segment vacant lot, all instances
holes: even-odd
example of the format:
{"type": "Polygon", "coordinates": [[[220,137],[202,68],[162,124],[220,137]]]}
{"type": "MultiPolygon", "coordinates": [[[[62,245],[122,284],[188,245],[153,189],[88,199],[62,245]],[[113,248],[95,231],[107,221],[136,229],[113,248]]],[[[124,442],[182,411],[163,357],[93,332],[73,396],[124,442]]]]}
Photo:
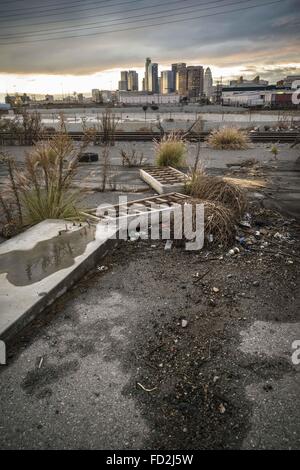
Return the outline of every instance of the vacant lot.
{"type": "Polygon", "coordinates": [[[9,448],[191,449],[232,448],[300,448],[300,366],[292,363],[292,342],[300,337],[299,308],[299,228],[292,223],[288,227],[293,244],[284,247],[291,255],[276,255],[263,249],[255,251],[242,250],[235,257],[224,256],[218,251],[194,253],[175,247],[165,252],[163,242],[124,242],[105,262],[106,270],[93,272],[60,300],[9,346],[9,364],[0,370],[0,448],[9,448]]]}

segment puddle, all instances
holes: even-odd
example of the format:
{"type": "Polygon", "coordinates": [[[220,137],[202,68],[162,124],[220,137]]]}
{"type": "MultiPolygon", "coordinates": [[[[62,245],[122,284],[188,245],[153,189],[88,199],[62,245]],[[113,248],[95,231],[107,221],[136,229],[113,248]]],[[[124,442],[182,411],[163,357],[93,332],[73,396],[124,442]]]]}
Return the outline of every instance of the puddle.
{"type": "Polygon", "coordinates": [[[72,231],[65,231],[51,239],[45,240],[38,243],[31,250],[16,250],[0,255],[0,274],[7,273],[7,278],[10,283],[19,286],[26,286],[38,282],[57,271],[72,266],[76,257],[84,253],[89,242],[93,241],[95,238],[96,227],[92,226],[88,226],[72,231]]]}

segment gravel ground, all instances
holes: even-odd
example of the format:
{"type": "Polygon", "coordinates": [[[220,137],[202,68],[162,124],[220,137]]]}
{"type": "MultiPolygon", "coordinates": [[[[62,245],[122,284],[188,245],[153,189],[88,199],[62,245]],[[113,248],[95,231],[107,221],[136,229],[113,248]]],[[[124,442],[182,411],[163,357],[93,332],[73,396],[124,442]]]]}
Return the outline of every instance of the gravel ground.
{"type": "Polygon", "coordinates": [[[105,262],[106,270],[93,272],[51,307],[47,313],[30,325],[8,348],[8,365],[0,369],[0,448],[91,449],[300,449],[300,366],[291,362],[293,340],[300,339],[299,306],[299,226],[277,219],[271,222],[272,230],[289,231],[293,243],[282,242],[281,250],[292,255],[276,255],[266,250],[251,251],[243,250],[234,257],[222,256],[220,249],[200,253],[188,252],[177,246],[166,252],[163,242],[123,242],[105,262]]]}

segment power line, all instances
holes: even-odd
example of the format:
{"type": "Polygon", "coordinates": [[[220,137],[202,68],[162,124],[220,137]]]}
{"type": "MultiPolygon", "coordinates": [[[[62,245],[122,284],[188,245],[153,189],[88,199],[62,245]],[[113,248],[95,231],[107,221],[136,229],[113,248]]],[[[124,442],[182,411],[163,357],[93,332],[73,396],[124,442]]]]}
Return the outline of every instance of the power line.
{"type": "MultiPolygon", "coordinates": [[[[93,22],[91,23],[81,24],[80,27],[75,27],[63,28],[59,29],[55,28],[44,29],[36,31],[31,32],[17,33],[8,34],[4,36],[0,36],[0,39],[7,39],[21,37],[32,37],[36,36],[52,34],[59,32],[70,32],[82,30],[87,29],[96,29],[95,25],[99,26],[108,24],[105,22],[93,22]],[[88,28],[89,26],[93,26],[92,28],[88,28]]],[[[159,11],[138,15],[131,15],[127,17],[115,18],[109,21],[111,23],[122,19],[121,23],[113,24],[115,26],[120,24],[124,24],[123,20],[126,20],[134,18],[139,18],[147,16],[156,15],[164,13],[170,13],[170,9],[159,11]]],[[[196,8],[198,3],[188,6],[184,7],[173,8],[172,11],[186,10],[186,9],[197,8],[193,11],[197,11],[202,10],[219,8],[220,5],[210,6],[212,7],[196,8]]],[[[245,3],[249,0],[240,0],[232,3],[226,4],[221,5],[221,7],[224,7],[241,3],[245,3]]],[[[182,3],[182,0],[179,0],[175,2],[165,2],[162,6],[167,5],[171,3],[182,3]]],[[[146,8],[137,9],[127,10],[127,12],[134,11],[140,11],[146,8]]],[[[212,3],[219,3],[227,0],[214,0],[212,3]]],[[[101,16],[106,16],[112,13],[108,13],[101,16]]],[[[205,3],[199,5],[206,5],[211,3],[205,3]]],[[[114,14],[119,13],[123,13],[122,12],[114,12],[114,14]]],[[[172,12],[169,16],[174,16],[172,12]]],[[[156,17],[160,19],[160,16],[156,17]]],[[[155,17],[150,19],[156,19],[155,17]]]]}
{"type": "MultiPolygon", "coordinates": [[[[40,12],[48,11],[52,11],[48,9],[49,6],[57,6],[55,5],[62,6],[63,4],[63,8],[68,7],[72,7],[74,4],[83,3],[83,1],[81,0],[70,0],[70,4],[67,0],[64,1],[68,2],[65,4],[62,2],[52,4],[48,2],[43,6],[47,8],[47,9],[48,10],[41,9],[43,10],[40,10],[40,6],[43,8],[41,5],[28,7],[29,6],[14,9],[6,10],[5,9],[5,13],[16,13],[21,12],[24,10],[28,11],[29,10],[36,10],[40,12]]],[[[107,3],[115,0],[103,0],[99,2],[98,0],[84,0],[84,5],[85,4],[94,3],[107,3]]],[[[11,4],[11,2],[7,2],[7,4],[11,4]]],[[[2,4],[3,6],[3,2],[1,2],[2,4]]],[[[55,8],[53,9],[56,10],[55,8]]]]}
{"type": "Polygon", "coordinates": [[[192,21],[198,19],[209,17],[213,17],[219,15],[238,12],[260,7],[266,6],[279,3],[282,3],[282,0],[276,0],[270,2],[246,7],[237,9],[229,10],[222,12],[218,12],[210,14],[197,16],[198,17],[187,18],[150,24],[148,25],[139,26],[120,29],[108,31],[104,31],[97,33],[90,33],[79,35],[68,36],[51,38],[40,39],[36,40],[22,41],[6,43],[0,43],[0,46],[23,44],[41,42],[53,41],[65,39],[70,39],[87,37],[104,35],[105,34],[118,33],[128,31],[133,31],[155,26],[160,26],[168,24],[172,24],[180,22],[192,21]]]}
{"type": "MultiPolygon", "coordinates": [[[[43,18],[44,16],[48,16],[52,17],[56,16],[60,16],[63,14],[60,10],[66,10],[66,6],[62,6],[64,7],[61,7],[50,10],[49,9],[50,13],[45,12],[47,11],[41,12],[37,11],[36,13],[41,13],[41,15],[33,15],[33,13],[29,13],[29,15],[24,15],[24,14],[19,18],[15,18],[16,14],[5,15],[1,15],[1,19],[7,20],[6,19],[12,18],[18,21],[28,18],[43,18]],[[57,11],[59,10],[59,12],[55,13],[51,13],[51,11],[57,11]]],[[[68,14],[73,14],[74,12],[78,13],[88,11],[92,11],[97,10],[100,8],[109,8],[120,5],[124,4],[133,3],[139,3],[142,1],[140,0],[127,0],[127,1],[112,5],[107,5],[107,6],[98,3],[98,6],[95,6],[87,8],[83,5],[81,6],[84,8],[77,7],[75,11],[71,11],[70,13],[66,12],[68,14]]],[[[181,0],[184,1],[188,1],[186,0],[181,0]]]]}
{"type": "MultiPolygon", "coordinates": [[[[36,22],[32,23],[23,25],[10,25],[4,26],[6,25],[1,25],[1,29],[9,29],[13,28],[37,26],[56,24],[62,23],[64,24],[68,22],[81,21],[80,19],[72,18],[67,18],[65,19],[52,21],[46,20],[48,21],[36,22]]],[[[161,1],[157,4],[145,7],[139,7],[136,9],[156,8],[157,6],[161,6],[161,1]]],[[[128,1],[122,3],[123,5],[126,4],[135,3],[141,1],[139,0],[126,0],[128,1]]],[[[84,19],[91,18],[95,18],[95,14],[90,14],[92,15],[84,15],[84,19]]],[[[177,3],[182,3],[183,0],[178,0],[180,1],[170,2],[164,2],[164,5],[168,4],[177,3]]],[[[115,14],[115,12],[106,12],[108,13],[101,14],[101,16],[105,16],[109,14],[115,14]]],[[[134,11],[132,10],[128,10],[127,8],[126,12],[130,11],[134,11]]],[[[214,4],[217,1],[213,1],[214,4]]],[[[191,1],[189,0],[184,0],[187,1],[191,1]]],[[[220,1],[224,1],[226,0],[222,0],[220,1]]],[[[123,11],[120,12],[123,13],[123,11]]],[[[117,5],[116,3],[115,6],[117,5]]],[[[22,19],[21,17],[20,20],[22,19]]]]}

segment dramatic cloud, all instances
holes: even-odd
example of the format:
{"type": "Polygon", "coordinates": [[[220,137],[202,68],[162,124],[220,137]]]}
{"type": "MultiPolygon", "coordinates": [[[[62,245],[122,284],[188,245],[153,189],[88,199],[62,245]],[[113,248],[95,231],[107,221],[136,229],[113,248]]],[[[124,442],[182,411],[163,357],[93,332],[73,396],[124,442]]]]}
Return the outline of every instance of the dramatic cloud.
{"type": "Polygon", "coordinates": [[[299,62],[300,17],[299,0],[283,0],[279,2],[268,0],[218,0],[214,1],[202,0],[161,1],[155,0],[90,0],[83,1],[73,0],[26,0],[26,9],[20,0],[1,2],[0,29],[0,73],[25,74],[61,74],[85,75],[116,68],[142,67],[146,55],[163,64],[179,61],[211,65],[217,68],[238,68],[250,74],[258,73],[265,77],[275,79],[287,72],[293,71],[299,62]],[[259,8],[248,8],[258,4],[259,8]],[[232,13],[216,15],[227,11],[232,13]],[[133,31],[127,28],[141,28],[133,31]],[[150,28],[143,26],[153,24],[150,28]],[[184,20],[193,17],[192,21],[184,20]]]}

